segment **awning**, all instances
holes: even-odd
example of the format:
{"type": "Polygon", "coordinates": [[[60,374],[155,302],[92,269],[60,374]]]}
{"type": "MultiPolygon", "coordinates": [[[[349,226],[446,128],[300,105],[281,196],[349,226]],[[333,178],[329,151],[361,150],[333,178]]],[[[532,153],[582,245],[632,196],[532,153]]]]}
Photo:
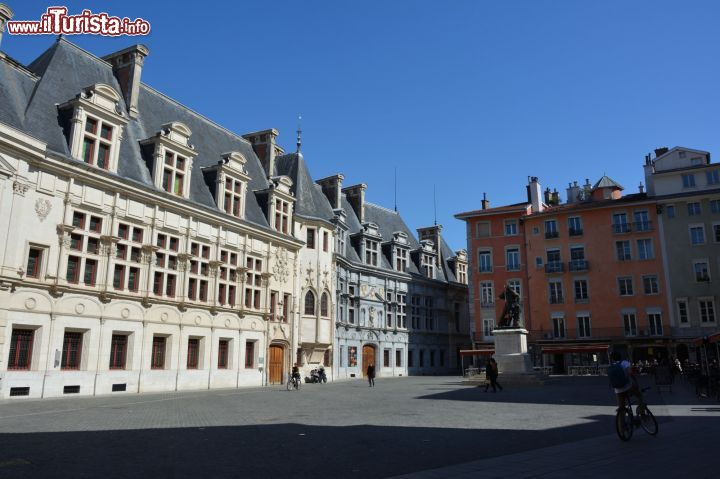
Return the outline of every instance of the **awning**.
{"type": "Polygon", "coordinates": [[[542,352],[548,354],[573,353],[588,353],[607,352],[610,345],[608,344],[553,344],[551,345],[542,345],[542,352]]]}
{"type": "Polygon", "coordinates": [[[495,353],[495,349],[476,349],[474,350],[461,350],[460,353],[461,356],[491,356],[495,353]]]}
{"type": "Polygon", "coordinates": [[[699,346],[703,344],[705,339],[707,339],[708,343],[716,343],[720,342],[720,333],[716,333],[711,335],[699,337],[693,340],[692,343],[699,346]]]}

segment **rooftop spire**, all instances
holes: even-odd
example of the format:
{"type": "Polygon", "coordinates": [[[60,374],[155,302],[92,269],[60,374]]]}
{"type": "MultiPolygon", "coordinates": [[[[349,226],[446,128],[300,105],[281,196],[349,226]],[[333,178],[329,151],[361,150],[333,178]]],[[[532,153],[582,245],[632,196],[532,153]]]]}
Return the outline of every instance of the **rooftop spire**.
{"type": "Polygon", "coordinates": [[[300,154],[301,146],[301,139],[302,131],[301,126],[302,116],[298,114],[298,119],[297,140],[297,148],[296,152],[300,154]]]}

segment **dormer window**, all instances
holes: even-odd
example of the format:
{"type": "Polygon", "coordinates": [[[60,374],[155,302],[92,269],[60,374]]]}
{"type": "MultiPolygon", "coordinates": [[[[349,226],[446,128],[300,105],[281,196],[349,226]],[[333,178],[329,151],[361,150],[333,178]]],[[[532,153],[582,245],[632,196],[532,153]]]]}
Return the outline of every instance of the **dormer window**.
{"type": "Polygon", "coordinates": [[[120,95],[111,87],[104,84],[96,84],[82,90],[76,98],[58,107],[61,118],[64,118],[70,148],[72,156],[88,164],[101,169],[117,172],[117,168],[122,130],[127,121],[119,107],[120,95]]]}
{"type": "Polygon", "coordinates": [[[256,193],[261,202],[267,201],[267,222],[278,232],[288,235],[293,235],[292,217],[293,213],[293,206],[295,199],[291,190],[293,183],[289,176],[275,176],[270,178],[270,187],[266,190],[261,191],[256,193]]]}
{"type": "Polygon", "coordinates": [[[434,278],[434,272],[435,268],[434,263],[434,256],[426,254],[422,254],[422,265],[423,271],[426,277],[430,278],[434,278]]]}
{"type": "Polygon", "coordinates": [[[173,152],[168,151],[165,155],[164,166],[162,180],[162,188],[167,192],[181,196],[183,195],[185,180],[187,162],[185,158],[173,152]]]}
{"type": "Polygon", "coordinates": [[[275,217],[274,228],[279,231],[285,234],[289,234],[289,226],[290,222],[289,213],[289,202],[276,198],[275,201],[275,217]]]}
{"type": "Polygon", "coordinates": [[[462,263],[458,263],[457,266],[457,276],[458,282],[463,284],[467,284],[467,265],[462,263]]]}
{"type": "Polygon", "coordinates": [[[250,178],[244,166],[246,161],[243,155],[238,152],[230,152],[222,155],[222,160],[213,166],[204,168],[202,170],[205,181],[212,193],[218,207],[227,214],[240,218],[244,218],[245,206],[245,200],[248,182],[250,178]]]}
{"type": "Polygon", "coordinates": [[[374,266],[378,266],[378,242],[366,238],[365,243],[365,263],[374,266]]]}
{"type": "Polygon", "coordinates": [[[408,252],[406,248],[400,247],[395,247],[395,262],[396,270],[404,273],[407,269],[408,256],[408,252]]]}
{"type": "Polygon", "coordinates": [[[143,150],[146,161],[152,172],[155,186],[171,194],[187,198],[190,190],[190,177],[193,159],[196,154],[190,142],[191,131],[185,124],[174,122],[162,126],[161,130],[154,136],[140,143],[143,150]]]}

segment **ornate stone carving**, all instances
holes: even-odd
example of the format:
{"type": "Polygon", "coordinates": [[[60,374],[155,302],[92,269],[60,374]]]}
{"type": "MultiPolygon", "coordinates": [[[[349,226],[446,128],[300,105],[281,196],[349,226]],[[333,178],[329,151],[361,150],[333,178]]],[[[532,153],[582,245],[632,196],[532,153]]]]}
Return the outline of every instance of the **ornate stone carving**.
{"type": "Polygon", "coordinates": [[[211,277],[213,277],[217,276],[218,270],[218,269],[223,263],[219,261],[211,261],[208,263],[209,269],[209,273],[211,277]]]}
{"type": "Polygon", "coordinates": [[[183,272],[187,270],[188,262],[192,256],[189,254],[185,253],[181,253],[177,255],[177,269],[179,272],[183,272]]]}
{"type": "Polygon", "coordinates": [[[42,198],[38,198],[35,203],[35,211],[40,221],[42,222],[46,219],[48,215],[51,210],[52,206],[51,202],[47,199],[42,198]]]}
{"type": "Polygon", "coordinates": [[[274,264],[272,271],[274,276],[276,280],[284,284],[286,282],[289,275],[289,266],[288,255],[287,250],[281,247],[278,247],[275,252],[274,264]]]}
{"type": "Polygon", "coordinates": [[[157,246],[150,244],[146,244],[142,246],[142,261],[147,264],[155,263],[155,252],[159,249],[157,246]]]}
{"type": "Polygon", "coordinates": [[[24,196],[27,191],[28,191],[29,187],[28,185],[23,183],[19,181],[15,181],[13,184],[13,193],[17,195],[24,196]]]}

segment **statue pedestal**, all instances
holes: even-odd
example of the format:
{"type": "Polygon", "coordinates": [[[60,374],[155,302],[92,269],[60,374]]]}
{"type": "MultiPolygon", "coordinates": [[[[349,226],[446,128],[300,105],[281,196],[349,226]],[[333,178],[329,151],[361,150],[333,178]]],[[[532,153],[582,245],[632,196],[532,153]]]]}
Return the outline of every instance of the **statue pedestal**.
{"type": "Polygon", "coordinates": [[[513,375],[534,374],[530,358],[527,352],[527,339],[528,331],[523,328],[504,328],[500,329],[495,329],[493,333],[495,340],[495,352],[494,356],[498,364],[498,369],[500,373],[513,375]]]}

